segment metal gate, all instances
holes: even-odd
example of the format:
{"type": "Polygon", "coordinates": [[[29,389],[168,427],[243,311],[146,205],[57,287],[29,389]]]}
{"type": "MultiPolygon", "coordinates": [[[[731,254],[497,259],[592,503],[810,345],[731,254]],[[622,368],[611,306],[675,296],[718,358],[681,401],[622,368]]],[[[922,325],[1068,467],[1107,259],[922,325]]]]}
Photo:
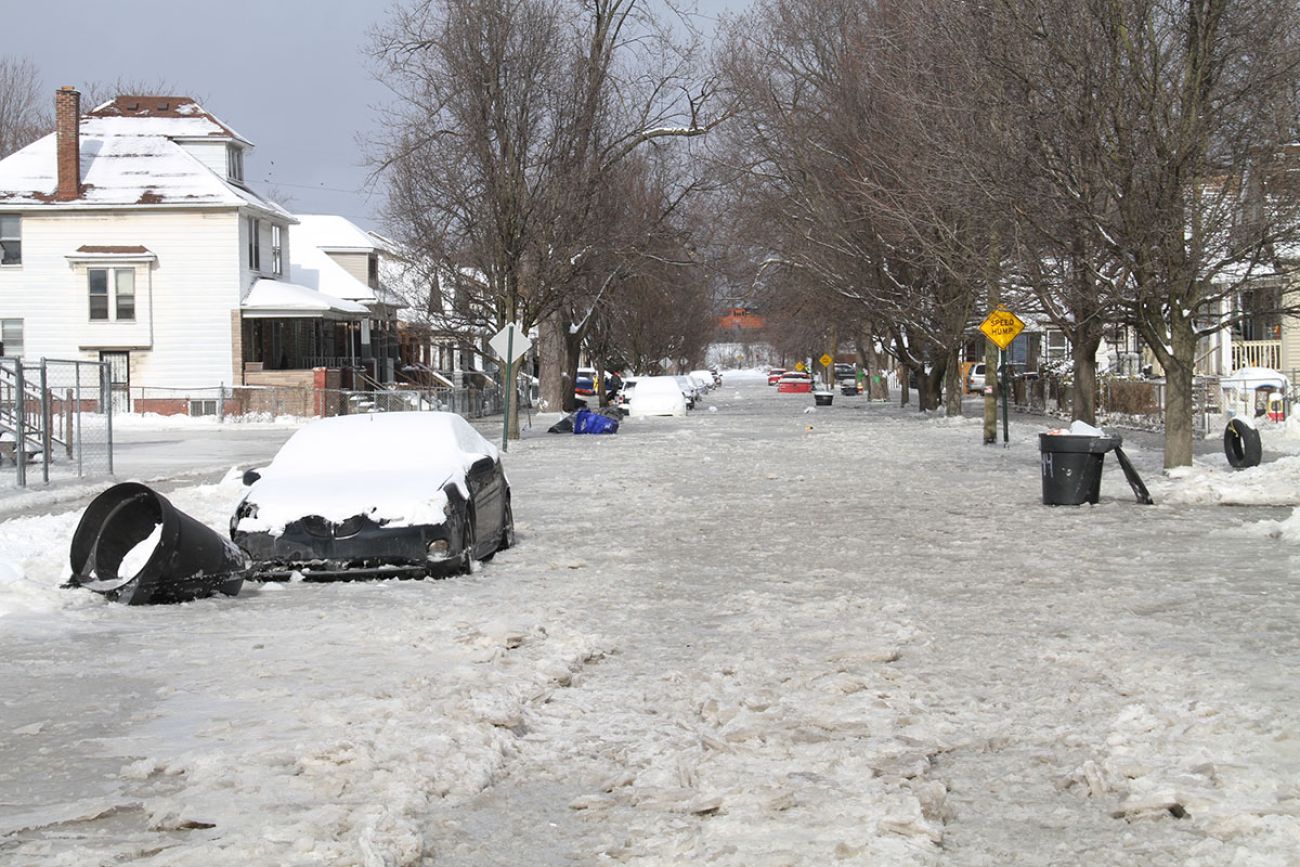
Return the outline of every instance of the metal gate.
{"type": "Polygon", "coordinates": [[[100,361],[108,366],[113,411],[117,413],[129,413],[131,409],[130,402],[130,355],[128,351],[99,351],[100,361]]]}
{"type": "Polygon", "coordinates": [[[0,485],[6,484],[8,473],[13,472],[13,483],[22,488],[32,482],[109,475],[113,472],[112,401],[108,363],[50,360],[25,362],[17,358],[0,358],[0,485]]]}

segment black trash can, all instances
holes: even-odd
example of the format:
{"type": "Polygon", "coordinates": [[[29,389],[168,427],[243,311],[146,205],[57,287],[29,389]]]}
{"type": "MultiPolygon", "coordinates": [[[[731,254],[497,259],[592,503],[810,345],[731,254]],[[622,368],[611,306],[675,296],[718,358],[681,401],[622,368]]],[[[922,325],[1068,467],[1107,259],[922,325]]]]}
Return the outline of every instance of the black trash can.
{"type": "Polygon", "coordinates": [[[814,392],[815,406],[831,406],[833,401],[833,392],[814,392]]]}
{"type": "Polygon", "coordinates": [[[70,557],[73,576],[67,587],[85,587],[127,605],[163,604],[189,601],[214,594],[238,595],[249,565],[242,551],[219,533],[176,508],[160,494],[140,483],[122,483],[108,489],[89,504],[72,538],[70,557]],[[134,575],[119,576],[119,567],[132,549],[158,531],[159,536],[153,550],[134,575]]]}
{"type": "Polygon", "coordinates": [[[1043,492],[1042,500],[1045,505],[1079,505],[1085,503],[1094,504],[1098,502],[1105,454],[1120,445],[1122,441],[1121,437],[1065,434],[1040,434],[1041,471],[1043,492]]]}

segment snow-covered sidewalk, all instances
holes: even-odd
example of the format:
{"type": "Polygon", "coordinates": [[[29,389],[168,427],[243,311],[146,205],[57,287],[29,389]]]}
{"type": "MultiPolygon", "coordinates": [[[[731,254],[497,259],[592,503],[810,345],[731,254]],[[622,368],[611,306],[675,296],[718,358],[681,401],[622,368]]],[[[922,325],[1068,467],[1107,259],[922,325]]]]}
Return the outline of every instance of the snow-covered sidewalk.
{"type": "MultiPolygon", "coordinates": [[[[686,420],[629,420],[617,437],[532,436],[506,455],[521,542],[469,577],[439,581],[249,587],[238,597],[149,610],[109,606],[85,592],[58,591],[76,512],[0,523],[0,860],[46,864],[415,864],[828,864],[1291,864],[1300,848],[1300,694],[1293,673],[1300,658],[1294,501],[1300,458],[1284,458],[1255,472],[1231,474],[1220,457],[1164,479],[1156,452],[1131,451],[1159,506],[1139,507],[1110,458],[1098,507],[1042,507],[1035,426],[1013,424],[1011,449],[982,447],[977,421],[938,419],[849,399],[807,414],[808,399],[747,382],[726,385],[686,420]]],[[[176,506],[222,530],[240,490],[236,479],[169,492],[176,506]]]]}

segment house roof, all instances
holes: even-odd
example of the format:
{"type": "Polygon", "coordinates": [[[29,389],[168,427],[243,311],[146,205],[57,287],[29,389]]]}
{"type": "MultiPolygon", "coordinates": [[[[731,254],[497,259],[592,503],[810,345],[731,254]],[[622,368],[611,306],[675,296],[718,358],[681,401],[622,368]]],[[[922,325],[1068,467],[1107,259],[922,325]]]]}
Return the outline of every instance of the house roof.
{"type": "Polygon", "coordinates": [[[173,139],[229,138],[225,127],[205,114],[189,117],[82,116],[80,124],[80,175],[83,195],[73,201],[53,201],[57,187],[56,138],[53,132],[0,161],[0,206],[39,206],[55,209],[79,209],[89,207],[126,207],[154,205],[252,207],[292,222],[291,216],[276,204],[214,172],[173,139]]]}
{"type": "Polygon", "coordinates": [[[335,297],[356,301],[363,304],[374,304],[380,302],[376,292],[366,283],[355,277],[330,257],[321,243],[322,239],[337,239],[339,232],[336,222],[341,221],[361,232],[343,217],[324,217],[320,215],[295,215],[299,223],[293,230],[290,247],[290,276],[292,280],[335,297]]]}
{"type": "Polygon", "coordinates": [[[157,95],[121,95],[94,108],[83,117],[83,134],[87,118],[111,130],[122,125],[113,122],[122,118],[131,121],[129,128],[137,131],[126,134],[145,135],[162,135],[172,138],[215,138],[236,140],[250,147],[249,141],[205,109],[193,97],[157,95]],[[151,123],[140,124],[138,120],[149,118],[151,123]]]}
{"type": "Polygon", "coordinates": [[[367,309],[360,304],[323,293],[309,287],[282,280],[257,279],[241,304],[241,311],[248,318],[287,317],[314,317],[355,319],[368,313],[367,309]]]}
{"type": "Polygon", "coordinates": [[[373,252],[381,249],[375,238],[346,218],[338,215],[306,214],[297,214],[300,225],[295,232],[295,237],[310,236],[314,245],[328,252],[373,252]]]}

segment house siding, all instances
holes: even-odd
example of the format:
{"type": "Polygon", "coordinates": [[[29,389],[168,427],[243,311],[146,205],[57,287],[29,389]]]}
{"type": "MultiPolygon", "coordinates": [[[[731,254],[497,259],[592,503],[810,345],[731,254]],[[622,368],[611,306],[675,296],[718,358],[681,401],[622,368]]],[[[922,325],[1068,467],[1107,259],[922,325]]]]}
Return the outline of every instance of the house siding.
{"type": "Polygon", "coordinates": [[[177,144],[223,179],[227,179],[227,154],[228,144],[223,141],[206,142],[200,141],[179,141],[177,144]]]}
{"type": "Polygon", "coordinates": [[[330,258],[364,286],[370,286],[369,262],[370,254],[364,253],[352,253],[331,252],[327,253],[330,258]]]}
{"type": "Polygon", "coordinates": [[[49,213],[26,210],[23,215],[23,265],[0,269],[0,317],[24,320],[24,357],[98,360],[100,349],[128,349],[131,353],[131,385],[165,388],[202,388],[236,381],[232,358],[231,311],[239,308],[239,222],[235,209],[204,212],[163,210],[49,213]],[[133,323],[91,322],[86,271],[91,267],[128,267],[136,269],[136,318],[133,323]],[[157,258],[153,263],[69,262],[66,257],[82,246],[144,246],[157,258]]]}

